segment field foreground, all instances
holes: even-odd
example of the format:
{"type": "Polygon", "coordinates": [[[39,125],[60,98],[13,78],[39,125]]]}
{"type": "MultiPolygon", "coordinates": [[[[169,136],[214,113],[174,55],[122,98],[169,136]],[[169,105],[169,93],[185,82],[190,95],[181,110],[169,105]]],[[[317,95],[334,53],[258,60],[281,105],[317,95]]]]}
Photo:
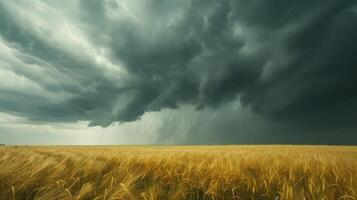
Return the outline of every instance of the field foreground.
{"type": "Polygon", "coordinates": [[[125,200],[136,199],[283,199],[323,199],[327,200],[350,199],[357,199],[357,147],[309,146],[174,146],[140,146],[82,147],[78,146],[36,147],[0,147],[0,200],[39,199],[45,200],[64,199],[121,199],[125,200]]]}

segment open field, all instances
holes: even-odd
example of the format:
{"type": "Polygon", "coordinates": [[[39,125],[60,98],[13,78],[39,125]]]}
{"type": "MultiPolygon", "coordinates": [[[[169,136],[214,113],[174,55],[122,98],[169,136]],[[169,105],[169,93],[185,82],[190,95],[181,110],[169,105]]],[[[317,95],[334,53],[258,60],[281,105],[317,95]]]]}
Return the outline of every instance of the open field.
{"type": "Polygon", "coordinates": [[[99,147],[89,146],[17,147],[6,146],[0,148],[0,200],[36,199],[40,200],[65,199],[121,199],[125,200],[136,199],[284,199],[323,199],[327,200],[350,199],[357,199],[357,147],[311,146],[119,146],[99,147]]]}

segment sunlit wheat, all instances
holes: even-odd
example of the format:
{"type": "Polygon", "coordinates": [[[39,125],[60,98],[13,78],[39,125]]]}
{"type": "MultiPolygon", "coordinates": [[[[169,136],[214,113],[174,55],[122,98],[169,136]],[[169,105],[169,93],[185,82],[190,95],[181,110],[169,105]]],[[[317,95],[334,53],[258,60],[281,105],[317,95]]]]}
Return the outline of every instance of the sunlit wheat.
{"type": "Polygon", "coordinates": [[[121,199],[125,200],[138,199],[146,200],[163,199],[212,199],[322,199],[326,200],[349,199],[357,199],[357,147],[309,146],[269,146],[159,146],[95,147],[87,146],[29,147],[25,146],[16,148],[9,146],[0,148],[0,199],[18,200],[25,199],[47,200],[58,199],[82,200],[86,199],[109,200],[121,199]]]}

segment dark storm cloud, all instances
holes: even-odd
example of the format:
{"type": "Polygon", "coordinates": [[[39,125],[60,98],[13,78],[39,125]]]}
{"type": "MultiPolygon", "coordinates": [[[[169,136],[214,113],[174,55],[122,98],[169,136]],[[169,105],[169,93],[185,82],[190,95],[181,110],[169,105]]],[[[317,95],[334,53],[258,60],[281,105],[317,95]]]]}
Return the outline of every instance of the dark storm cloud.
{"type": "Polygon", "coordinates": [[[75,3],[70,1],[61,3],[48,1],[31,4],[20,1],[0,1],[0,27],[1,43],[0,66],[7,86],[0,87],[0,111],[14,113],[36,121],[90,121],[90,126],[107,126],[114,122],[135,121],[146,112],[178,107],[182,105],[193,105],[196,109],[215,108],[237,99],[260,115],[276,121],[297,124],[310,130],[320,130],[328,124],[329,128],[354,127],[357,105],[357,81],[356,76],[357,52],[357,4],[355,0],[299,1],[261,1],[257,0],[219,1],[210,0],[182,1],[149,0],[116,1],[83,0],[75,3]],[[18,79],[31,86],[16,87],[8,82],[16,83],[18,79]]]}
{"type": "Polygon", "coordinates": [[[284,49],[292,58],[290,62],[286,63],[273,72],[272,78],[267,81],[256,82],[248,88],[242,97],[243,101],[251,105],[255,111],[268,115],[277,119],[293,120],[303,122],[309,121],[313,123],[321,123],[316,126],[325,126],[327,129],[334,125],[345,126],[355,126],[357,99],[357,79],[355,79],[357,58],[357,41],[354,36],[357,32],[357,15],[355,11],[356,7],[355,1],[347,1],[335,2],[326,2],[330,7],[323,8],[319,10],[313,10],[316,14],[311,14],[312,16],[301,28],[286,36],[284,40],[284,49]]]}

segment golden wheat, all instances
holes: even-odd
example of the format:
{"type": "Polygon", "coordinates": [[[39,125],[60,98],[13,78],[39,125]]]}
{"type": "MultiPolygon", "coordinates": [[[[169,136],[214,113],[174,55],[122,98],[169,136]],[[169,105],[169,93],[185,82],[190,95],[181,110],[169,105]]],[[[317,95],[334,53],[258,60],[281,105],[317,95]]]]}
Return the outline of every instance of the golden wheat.
{"type": "Polygon", "coordinates": [[[99,200],[110,199],[141,199],[145,200],[154,199],[323,199],[327,200],[348,199],[357,199],[357,147],[307,146],[271,146],[143,146],[81,147],[77,146],[37,147],[0,147],[0,199],[18,200],[23,199],[51,200],[58,199],[95,199],[99,200]]]}

